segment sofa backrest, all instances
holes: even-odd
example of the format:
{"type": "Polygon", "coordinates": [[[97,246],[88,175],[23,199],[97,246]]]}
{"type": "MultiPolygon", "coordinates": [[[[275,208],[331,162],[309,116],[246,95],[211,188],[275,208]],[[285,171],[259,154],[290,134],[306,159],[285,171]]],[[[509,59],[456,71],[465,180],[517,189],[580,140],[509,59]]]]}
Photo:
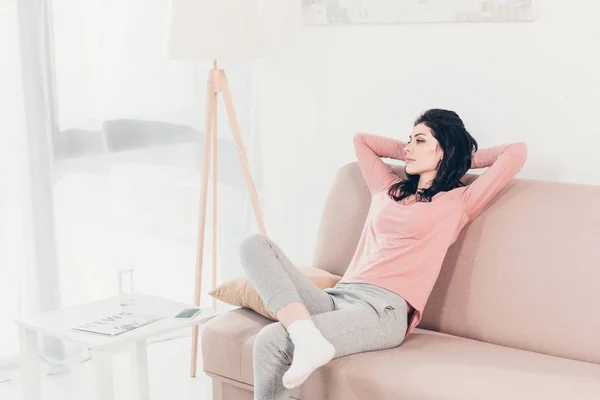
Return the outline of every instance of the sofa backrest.
{"type": "MultiPolygon", "coordinates": [[[[495,344],[600,364],[600,186],[539,181],[515,178],[487,206],[477,219],[466,226],[448,252],[439,277],[426,305],[419,328],[436,331],[495,344]]],[[[358,165],[354,162],[344,166],[338,172],[325,204],[319,228],[313,266],[342,275],[354,254],[369,208],[370,196],[358,165]]],[[[468,184],[478,177],[468,173],[462,181],[468,184]]],[[[391,166],[398,175],[403,176],[403,166],[391,166]]]]}

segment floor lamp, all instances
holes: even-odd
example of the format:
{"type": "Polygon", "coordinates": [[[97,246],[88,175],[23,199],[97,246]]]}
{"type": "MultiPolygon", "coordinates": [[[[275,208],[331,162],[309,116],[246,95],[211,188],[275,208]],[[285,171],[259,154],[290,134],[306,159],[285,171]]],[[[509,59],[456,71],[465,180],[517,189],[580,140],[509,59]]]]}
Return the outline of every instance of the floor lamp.
{"type": "MultiPolygon", "coordinates": [[[[265,233],[264,222],[260,211],[257,193],[250,171],[225,71],[217,68],[217,59],[247,59],[262,56],[264,50],[261,37],[258,0],[171,0],[168,52],[170,58],[193,60],[213,60],[213,69],[209,71],[207,82],[201,193],[198,233],[196,275],[195,281],[194,304],[199,306],[201,291],[208,183],[210,162],[212,157],[212,199],[213,209],[212,288],[216,286],[217,206],[217,102],[219,94],[221,94],[239,155],[258,227],[261,233],[265,233]]],[[[198,326],[193,327],[191,368],[190,373],[192,377],[196,375],[198,340],[198,326]]]]}

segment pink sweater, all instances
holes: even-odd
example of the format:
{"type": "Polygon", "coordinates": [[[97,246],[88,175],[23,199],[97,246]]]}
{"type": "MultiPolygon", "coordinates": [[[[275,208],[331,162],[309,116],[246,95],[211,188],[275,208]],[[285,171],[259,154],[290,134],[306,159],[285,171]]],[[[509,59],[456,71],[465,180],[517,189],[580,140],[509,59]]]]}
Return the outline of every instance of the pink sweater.
{"type": "Polygon", "coordinates": [[[423,310],[437,279],[448,248],[454,243],[463,227],[479,215],[488,202],[522,169],[527,157],[527,146],[523,143],[507,144],[479,150],[473,155],[472,168],[491,167],[469,185],[444,192],[437,193],[430,202],[402,201],[397,203],[386,193],[389,187],[400,180],[380,158],[384,157],[404,161],[406,154],[404,150],[406,142],[369,134],[358,133],[353,139],[359,165],[372,196],[370,209],[355,254],[340,282],[350,283],[367,283],[390,290],[402,296],[416,310],[408,324],[406,336],[417,326],[421,319],[423,310]]]}

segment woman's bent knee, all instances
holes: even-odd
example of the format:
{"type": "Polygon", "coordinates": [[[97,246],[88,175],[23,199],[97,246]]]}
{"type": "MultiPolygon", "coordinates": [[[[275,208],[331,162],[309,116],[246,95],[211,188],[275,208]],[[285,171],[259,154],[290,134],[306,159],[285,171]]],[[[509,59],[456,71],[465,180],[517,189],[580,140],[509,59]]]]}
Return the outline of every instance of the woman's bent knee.
{"type": "Polygon", "coordinates": [[[262,328],[257,335],[255,340],[253,349],[254,355],[268,353],[274,354],[278,356],[287,352],[290,342],[287,331],[281,323],[277,322],[268,325],[262,328]]]}
{"type": "Polygon", "coordinates": [[[258,234],[253,234],[244,239],[240,245],[239,249],[242,256],[255,252],[259,249],[262,249],[269,245],[270,248],[270,239],[267,235],[260,233],[256,233],[258,234]]]}

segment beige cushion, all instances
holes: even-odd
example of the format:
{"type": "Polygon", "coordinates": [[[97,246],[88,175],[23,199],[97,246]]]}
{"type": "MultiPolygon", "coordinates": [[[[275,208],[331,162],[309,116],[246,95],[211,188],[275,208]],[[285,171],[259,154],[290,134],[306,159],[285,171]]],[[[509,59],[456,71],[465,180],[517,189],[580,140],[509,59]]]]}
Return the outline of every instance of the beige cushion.
{"type": "MultiPolygon", "coordinates": [[[[361,353],[336,359],[313,373],[304,385],[291,391],[292,398],[307,400],[344,400],[361,399],[394,400],[399,398],[414,399],[485,399],[489,400],[526,399],[600,399],[600,365],[545,355],[496,345],[416,328],[400,346],[394,349],[361,353]]],[[[263,327],[274,322],[246,309],[237,309],[214,318],[205,325],[201,342],[205,372],[253,385],[252,353],[256,335],[263,327]]]]}
{"type": "MultiPolygon", "coordinates": [[[[251,309],[272,320],[277,321],[276,316],[268,309],[247,277],[240,277],[226,282],[218,286],[208,294],[223,302],[233,305],[251,309]]],[[[332,288],[342,278],[325,270],[309,267],[298,267],[299,270],[320,289],[332,288]]]]}

